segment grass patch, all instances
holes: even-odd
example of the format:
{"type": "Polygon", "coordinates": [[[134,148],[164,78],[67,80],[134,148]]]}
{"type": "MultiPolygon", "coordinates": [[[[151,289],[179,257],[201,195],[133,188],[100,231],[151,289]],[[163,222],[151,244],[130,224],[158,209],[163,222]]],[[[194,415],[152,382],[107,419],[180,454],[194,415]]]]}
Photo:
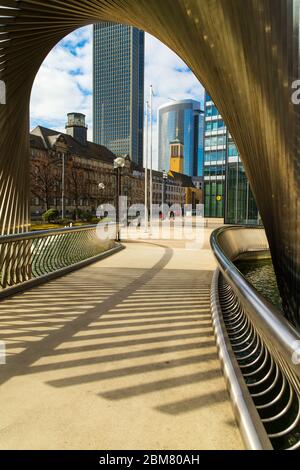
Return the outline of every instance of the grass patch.
{"type": "MultiPolygon", "coordinates": [[[[36,231],[51,230],[55,229],[64,228],[65,226],[60,224],[48,223],[39,223],[37,224],[31,224],[30,227],[30,231],[36,231]]],[[[73,222],[73,227],[77,227],[87,225],[91,225],[87,222],[73,222]]]]}
{"type": "MultiPolygon", "coordinates": [[[[29,231],[40,231],[58,229],[64,228],[65,226],[69,227],[69,223],[64,224],[52,223],[40,222],[36,222],[38,223],[34,223],[29,226],[29,231]]],[[[72,222],[72,227],[78,227],[88,225],[97,225],[99,221],[100,220],[95,219],[90,222],[84,221],[80,221],[72,222]]],[[[100,222],[105,223],[111,222],[111,218],[104,218],[100,222]]]]}

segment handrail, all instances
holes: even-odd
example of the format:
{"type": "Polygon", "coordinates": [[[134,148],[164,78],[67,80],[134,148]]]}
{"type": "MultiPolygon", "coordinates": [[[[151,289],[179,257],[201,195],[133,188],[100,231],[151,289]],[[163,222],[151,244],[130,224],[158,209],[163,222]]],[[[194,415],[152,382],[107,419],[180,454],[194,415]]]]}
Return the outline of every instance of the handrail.
{"type": "MultiPolygon", "coordinates": [[[[7,292],[14,292],[16,287],[32,284],[34,280],[40,279],[48,280],[56,274],[63,274],[70,271],[71,268],[80,267],[85,263],[90,262],[116,246],[113,240],[108,237],[106,240],[99,238],[97,232],[97,225],[87,225],[79,227],[71,227],[15,234],[11,234],[0,237],[0,297],[6,296],[7,292]]],[[[116,225],[109,223],[105,223],[105,225],[116,225]]]]}
{"type": "Polygon", "coordinates": [[[300,427],[300,365],[298,359],[300,340],[300,334],[284,317],[282,313],[262,296],[247,280],[232,261],[241,258],[258,258],[270,256],[268,242],[264,230],[257,227],[226,226],[215,230],[211,236],[211,246],[219,266],[212,280],[211,299],[212,319],[221,363],[236,416],[247,448],[251,449],[268,448],[293,450],[300,449],[299,431],[300,427]]]}
{"type": "Polygon", "coordinates": [[[28,232],[24,232],[16,234],[10,234],[4,235],[0,237],[0,244],[12,242],[22,240],[26,240],[47,237],[50,235],[56,235],[73,232],[77,232],[95,228],[95,225],[84,225],[86,226],[70,227],[66,227],[54,229],[44,230],[37,230],[28,232]]]}
{"type": "Polygon", "coordinates": [[[212,320],[219,357],[226,380],[228,390],[234,410],[235,416],[247,449],[252,450],[268,450],[273,448],[249,393],[241,371],[236,360],[235,355],[229,340],[223,318],[220,314],[221,308],[218,290],[219,290],[219,270],[216,270],[213,277],[211,293],[211,302],[212,320]]]}
{"type": "MultiPolygon", "coordinates": [[[[300,364],[296,364],[292,361],[292,357],[295,352],[295,347],[300,345],[300,333],[284,318],[282,313],[273,305],[269,302],[248,282],[232,261],[238,254],[243,253],[248,250],[244,246],[239,250],[236,238],[233,246],[231,246],[229,233],[234,231],[235,235],[240,231],[256,230],[264,233],[263,229],[248,227],[230,227],[221,227],[214,231],[211,236],[211,246],[219,265],[221,271],[255,325],[262,332],[266,339],[273,343],[280,352],[289,366],[296,374],[300,379],[300,364]]],[[[253,250],[264,250],[268,248],[267,240],[265,238],[265,247],[262,242],[247,248],[253,250]]]]}
{"type": "MultiPolygon", "coordinates": [[[[47,237],[51,235],[59,235],[74,232],[81,232],[89,230],[94,230],[97,225],[81,225],[83,226],[72,227],[68,227],[46,230],[38,230],[29,232],[25,232],[14,234],[9,234],[0,236],[0,244],[23,240],[27,240],[47,237]]],[[[105,222],[105,225],[115,225],[115,223],[111,222],[105,222]]]]}

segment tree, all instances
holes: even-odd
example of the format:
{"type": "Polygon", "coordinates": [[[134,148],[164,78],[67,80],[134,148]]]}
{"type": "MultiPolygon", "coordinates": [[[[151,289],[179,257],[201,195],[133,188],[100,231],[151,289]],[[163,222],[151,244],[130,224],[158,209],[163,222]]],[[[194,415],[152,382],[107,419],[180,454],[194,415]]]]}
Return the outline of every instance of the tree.
{"type": "Polygon", "coordinates": [[[55,166],[51,160],[45,159],[39,159],[31,162],[31,191],[32,195],[38,198],[44,206],[46,212],[50,208],[51,202],[56,195],[58,184],[59,184],[57,172],[55,166]]]}
{"type": "Polygon", "coordinates": [[[66,192],[69,198],[71,198],[74,202],[76,215],[76,219],[78,218],[80,202],[80,199],[84,199],[89,198],[89,185],[86,172],[84,168],[81,163],[76,161],[74,158],[70,158],[67,163],[66,172],[66,192]]]}

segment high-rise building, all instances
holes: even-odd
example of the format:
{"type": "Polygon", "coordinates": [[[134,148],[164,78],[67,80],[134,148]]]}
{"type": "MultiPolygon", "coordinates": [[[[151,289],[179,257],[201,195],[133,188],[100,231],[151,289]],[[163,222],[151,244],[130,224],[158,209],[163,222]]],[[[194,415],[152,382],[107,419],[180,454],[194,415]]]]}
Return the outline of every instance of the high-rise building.
{"type": "Polygon", "coordinates": [[[170,170],[170,166],[172,153],[178,146],[183,153],[183,158],[182,165],[183,173],[189,176],[203,176],[203,137],[204,113],[200,107],[200,103],[194,100],[186,99],[162,105],[158,110],[158,171],[166,171],[170,170]],[[174,142],[179,145],[174,147],[174,142]]]}
{"type": "Polygon", "coordinates": [[[138,29],[129,26],[107,22],[102,22],[94,25],[93,72],[93,83],[94,87],[93,100],[93,126],[94,142],[106,147],[117,155],[129,155],[131,160],[137,163],[143,164],[143,130],[144,108],[144,32],[138,29]]]}
{"type": "Polygon", "coordinates": [[[258,210],[236,146],[218,110],[209,95],[205,92],[205,114],[204,137],[204,195],[205,217],[209,217],[224,218],[225,223],[238,224],[257,224],[260,220],[258,210]]]}

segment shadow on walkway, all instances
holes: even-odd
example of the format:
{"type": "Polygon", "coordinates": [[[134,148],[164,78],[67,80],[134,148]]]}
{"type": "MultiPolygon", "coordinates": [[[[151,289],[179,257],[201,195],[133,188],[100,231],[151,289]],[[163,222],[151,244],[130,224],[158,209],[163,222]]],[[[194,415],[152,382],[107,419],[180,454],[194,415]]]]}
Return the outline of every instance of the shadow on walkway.
{"type": "MultiPolygon", "coordinates": [[[[163,247],[161,259],[152,267],[147,269],[104,267],[85,269],[3,302],[1,308],[1,339],[7,342],[8,358],[7,366],[1,370],[1,384],[13,377],[31,374],[42,374],[48,384],[56,388],[62,388],[96,383],[100,391],[98,395],[107,400],[122,400],[210,381],[220,378],[220,370],[215,365],[218,361],[212,332],[209,305],[209,284],[211,272],[182,269],[164,269],[172,259],[173,251],[170,247],[163,247]],[[202,370],[197,370],[199,364],[208,365],[202,370]],[[100,384],[109,381],[109,390],[100,384]],[[127,379],[125,385],[121,378],[127,379]],[[162,375],[167,377],[158,379],[162,375]]],[[[156,406],[157,410],[167,414],[183,413],[208,404],[228,400],[225,390],[156,406]]]]}

